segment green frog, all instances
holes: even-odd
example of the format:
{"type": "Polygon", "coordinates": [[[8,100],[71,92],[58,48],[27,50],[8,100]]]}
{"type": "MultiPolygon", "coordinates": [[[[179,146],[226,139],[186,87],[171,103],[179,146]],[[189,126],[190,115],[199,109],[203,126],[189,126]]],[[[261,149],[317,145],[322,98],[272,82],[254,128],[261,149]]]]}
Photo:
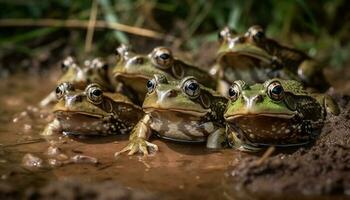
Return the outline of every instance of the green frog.
{"type": "Polygon", "coordinates": [[[240,35],[226,27],[220,32],[219,36],[221,45],[218,51],[216,63],[211,70],[211,74],[218,77],[219,80],[218,89],[221,93],[225,93],[230,85],[234,80],[243,80],[249,83],[261,83],[271,78],[292,79],[301,82],[308,87],[315,89],[322,92],[330,87],[324,76],[321,65],[306,54],[298,50],[284,46],[273,40],[266,37],[265,32],[260,26],[251,26],[245,34],[240,35]]]}
{"type": "Polygon", "coordinates": [[[55,91],[58,102],[53,108],[53,111],[55,118],[45,129],[41,135],[51,135],[56,132],[63,132],[64,134],[79,135],[96,135],[121,134],[128,133],[144,114],[141,107],[135,105],[125,96],[119,93],[110,93],[104,92],[102,87],[96,83],[90,84],[83,90],[74,89],[74,84],[65,82],[58,85],[55,91]]]}
{"type": "MultiPolygon", "coordinates": [[[[84,89],[88,84],[93,83],[97,83],[102,87],[104,91],[113,91],[114,89],[109,80],[108,66],[103,60],[99,58],[95,58],[91,60],[85,60],[84,64],[83,66],[79,66],[73,57],[70,56],[62,61],[61,66],[62,75],[57,82],[57,85],[66,82],[73,84],[75,88],[80,89],[84,89]]],[[[55,91],[52,91],[49,95],[40,102],[40,106],[43,107],[57,102],[55,91]]]]}
{"type": "Polygon", "coordinates": [[[223,146],[225,141],[225,130],[223,114],[227,101],[227,99],[210,89],[205,87],[198,82],[197,79],[191,76],[185,77],[180,80],[171,81],[167,80],[166,76],[160,75],[155,75],[155,77],[147,82],[147,87],[148,91],[143,104],[144,116],[138,123],[132,131],[129,140],[129,145],[115,155],[124,152],[129,151],[129,155],[139,152],[147,156],[151,150],[158,151],[158,146],[148,141],[151,135],[155,134],[165,139],[183,142],[206,142],[208,148],[219,148],[223,146]]]}
{"type": "Polygon", "coordinates": [[[234,82],[228,91],[229,101],[224,116],[227,123],[226,130],[229,142],[234,147],[240,150],[247,151],[257,151],[267,146],[289,146],[302,145],[311,141],[317,136],[317,132],[322,128],[327,113],[330,112],[336,115],[340,112],[338,107],[331,97],[324,95],[307,93],[301,83],[293,80],[272,79],[262,83],[252,84],[248,84],[240,80],[234,82]]]}
{"type": "Polygon", "coordinates": [[[138,96],[138,102],[142,103],[147,93],[147,89],[145,86],[148,80],[152,78],[156,73],[165,76],[169,80],[178,80],[188,76],[194,76],[204,85],[215,89],[215,81],[207,72],[196,67],[188,64],[181,60],[175,57],[170,49],[163,47],[156,47],[149,55],[142,55],[134,53],[128,46],[122,45],[116,49],[117,59],[117,63],[112,73],[117,82],[121,82],[125,90],[138,96]]]}

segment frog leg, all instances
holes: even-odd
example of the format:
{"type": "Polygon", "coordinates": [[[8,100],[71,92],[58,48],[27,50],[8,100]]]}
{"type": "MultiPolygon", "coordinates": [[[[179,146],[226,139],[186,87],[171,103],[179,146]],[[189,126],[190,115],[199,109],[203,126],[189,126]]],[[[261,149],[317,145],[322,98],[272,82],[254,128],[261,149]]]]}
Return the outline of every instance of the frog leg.
{"type": "Polygon", "coordinates": [[[306,59],[299,65],[297,73],[299,77],[300,77],[302,81],[311,86],[317,88],[317,90],[322,92],[326,91],[329,87],[330,86],[323,74],[323,66],[322,66],[314,60],[310,59],[306,59]]]}
{"type": "Polygon", "coordinates": [[[324,106],[326,110],[327,113],[330,113],[334,115],[339,115],[340,113],[340,109],[338,105],[331,96],[327,95],[324,95],[324,106]]]}
{"type": "Polygon", "coordinates": [[[115,157],[122,153],[129,151],[128,155],[132,155],[139,152],[143,154],[144,155],[148,155],[150,150],[157,151],[158,151],[158,146],[154,144],[147,141],[151,134],[151,130],[149,127],[150,120],[151,120],[149,115],[145,115],[136,125],[132,131],[132,132],[129,139],[129,144],[119,152],[115,153],[115,157]]]}
{"type": "Polygon", "coordinates": [[[207,148],[215,149],[219,149],[224,147],[226,145],[224,145],[226,141],[225,130],[224,128],[219,128],[208,136],[207,141],[207,145],[206,143],[207,148]]]}
{"type": "Polygon", "coordinates": [[[41,107],[45,107],[52,103],[56,102],[57,100],[57,99],[56,95],[54,91],[52,91],[52,92],[41,101],[40,100],[39,106],[41,107]]]}
{"type": "Polygon", "coordinates": [[[47,125],[43,131],[42,133],[41,131],[41,135],[45,136],[49,136],[55,133],[56,132],[60,132],[62,129],[61,124],[58,119],[54,119],[52,122],[47,125]]]}
{"type": "Polygon", "coordinates": [[[231,147],[241,151],[250,152],[256,152],[261,150],[261,148],[251,145],[250,142],[245,139],[243,135],[240,131],[228,126],[226,126],[226,135],[228,143],[231,147]]]}
{"type": "Polygon", "coordinates": [[[334,115],[339,115],[340,113],[340,109],[338,105],[331,96],[324,94],[314,94],[313,96],[325,109],[326,113],[330,113],[334,115]]]}
{"type": "Polygon", "coordinates": [[[307,83],[311,81],[310,79],[314,76],[319,69],[318,70],[317,64],[314,60],[308,59],[306,60],[305,60],[299,65],[297,73],[298,73],[299,77],[307,83]]]}

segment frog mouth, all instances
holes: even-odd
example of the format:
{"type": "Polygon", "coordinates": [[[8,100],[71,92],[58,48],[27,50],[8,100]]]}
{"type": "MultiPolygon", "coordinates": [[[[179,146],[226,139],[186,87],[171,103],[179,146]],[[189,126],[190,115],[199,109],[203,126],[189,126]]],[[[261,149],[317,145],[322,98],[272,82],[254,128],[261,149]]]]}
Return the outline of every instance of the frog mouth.
{"type": "Polygon", "coordinates": [[[78,136],[79,135],[91,136],[96,135],[106,135],[111,133],[109,132],[108,119],[106,122],[105,120],[102,116],[102,115],[93,114],[85,112],[65,111],[57,111],[55,112],[54,112],[58,121],[60,121],[61,127],[62,125],[62,130],[63,134],[68,135],[74,135],[78,136]]]}
{"type": "Polygon", "coordinates": [[[234,113],[236,114],[229,115],[225,115],[225,119],[228,121],[233,121],[239,118],[264,118],[262,117],[271,118],[290,119],[295,116],[295,114],[289,113],[257,113],[253,114],[241,113],[234,113]]]}
{"type": "Polygon", "coordinates": [[[125,78],[130,79],[142,79],[147,80],[151,78],[152,78],[152,76],[148,76],[143,74],[135,73],[126,73],[128,74],[119,72],[114,74],[115,79],[119,80],[124,78],[125,80],[125,78]]]}
{"type": "Polygon", "coordinates": [[[86,112],[78,111],[74,111],[60,110],[56,110],[58,111],[54,111],[55,115],[59,117],[74,118],[85,118],[98,119],[102,119],[103,117],[102,115],[86,112]]]}
{"type": "Polygon", "coordinates": [[[195,116],[201,117],[206,115],[208,113],[204,111],[188,110],[172,108],[170,109],[166,108],[152,107],[143,107],[143,109],[146,113],[159,112],[172,112],[185,114],[195,116]]]}
{"type": "Polygon", "coordinates": [[[258,47],[252,45],[242,44],[235,44],[230,50],[225,53],[228,54],[232,54],[233,56],[237,55],[236,56],[242,55],[258,59],[267,63],[271,62],[272,57],[264,50],[258,47]]]}
{"type": "Polygon", "coordinates": [[[238,137],[241,139],[245,138],[246,142],[250,142],[259,145],[274,145],[281,146],[298,144],[304,142],[308,140],[308,134],[305,134],[302,128],[302,124],[290,118],[293,116],[283,114],[277,115],[265,114],[267,115],[262,115],[240,115],[229,117],[227,121],[229,121],[228,125],[229,129],[235,130],[234,132],[238,133],[238,137]]]}

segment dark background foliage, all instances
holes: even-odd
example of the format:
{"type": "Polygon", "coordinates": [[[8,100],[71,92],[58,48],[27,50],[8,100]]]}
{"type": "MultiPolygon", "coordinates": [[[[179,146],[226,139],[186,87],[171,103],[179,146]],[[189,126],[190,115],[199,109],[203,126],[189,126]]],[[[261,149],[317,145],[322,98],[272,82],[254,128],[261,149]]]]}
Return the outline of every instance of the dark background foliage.
{"type": "Polygon", "coordinates": [[[206,44],[216,43],[218,31],[226,25],[243,33],[250,25],[259,24],[265,27],[268,36],[288,45],[296,47],[307,52],[311,55],[328,64],[336,70],[339,70],[348,63],[350,51],[349,33],[350,27],[350,2],[345,0],[320,0],[316,1],[296,0],[266,0],[262,1],[252,0],[223,0],[219,1],[207,0],[186,0],[182,1],[172,0],[88,0],[84,1],[62,0],[41,1],[37,0],[0,0],[0,5],[2,9],[0,13],[0,70],[2,76],[9,74],[17,69],[24,69],[35,72],[48,68],[70,53],[81,58],[91,55],[104,56],[112,55],[116,46],[122,43],[130,43],[136,51],[147,53],[153,46],[164,45],[195,54],[206,44]],[[86,42],[87,28],[79,25],[89,22],[94,4],[97,12],[96,21],[129,25],[124,32],[111,28],[96,27],[91,41],[86,42]],[[138,27],[154,31],[157,37],[146,37],[139,35],[141,31],[131,34],[129,28],[138,27]],[[38,20],[55,19],[63,22],[54,26],[50,23],[38,26],[31,21],[22,21],[30,19],[38,20]],[[69,27],[63,25],[67,19],[76,21],[78,25],[69,27]],[[92,49],[88,48],[86,43],[90,43],[92,49]]]}

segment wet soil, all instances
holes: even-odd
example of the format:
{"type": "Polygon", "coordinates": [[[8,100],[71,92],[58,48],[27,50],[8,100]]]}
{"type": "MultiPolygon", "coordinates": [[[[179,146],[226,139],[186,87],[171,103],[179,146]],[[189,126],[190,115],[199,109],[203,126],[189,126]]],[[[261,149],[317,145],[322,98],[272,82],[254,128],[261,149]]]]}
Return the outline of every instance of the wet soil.
{"type": "Polygon", "coordinates": [[[92,137],[86,138],[72,138],[61,135],[56,135],[49,138],[42,138],[39,134],[48,122],[52,119],[49,110],[40,110],[35,106],[54,86],[54,81],[57,77],[57,72],[44,77],[29,77],[25,75],[16,75],[0,81],[0,125],[0,199],[69,199],[94,198],[105,199],[109,197],[115,199],[272,199],[294,199],[296,194],[305,199],[335,198],[344,199],[350,196],[349,176],[350,160],[349,156],[350,148],[349,126],[350,110],[349,97],[342,95],[336,95],[338,100],[342,107],[342,115],[329,118],[318,141],[314,145],[285,152],[276,149],[273,155],[262,160],[262,154],[249,154],[229,149],[214,151],[207,150],[204,144],[185,144],[171,142],[156,138],[151,141],[159,146],[160,151],[149,157],[121,155],[114,159],[114,153],[124,147],[127,143],[127,136],[92,137]]]}

